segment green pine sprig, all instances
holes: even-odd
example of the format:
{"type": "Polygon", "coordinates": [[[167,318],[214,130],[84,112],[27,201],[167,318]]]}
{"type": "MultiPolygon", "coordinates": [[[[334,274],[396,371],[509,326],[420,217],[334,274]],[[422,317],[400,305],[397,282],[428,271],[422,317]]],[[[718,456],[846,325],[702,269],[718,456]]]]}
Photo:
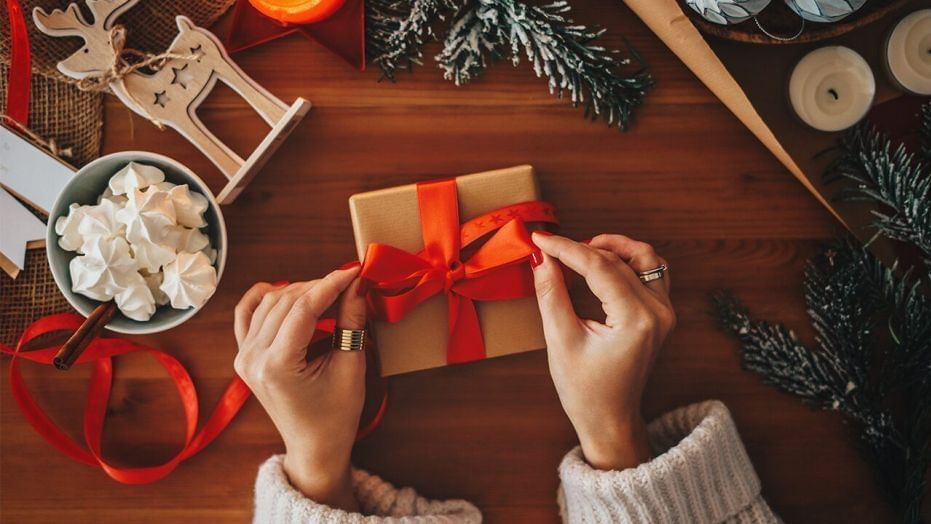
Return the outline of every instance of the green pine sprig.
{"type": "Polygon", "coordinates": [[[366,0],[366,53],[371,63],[377,64],[381,69],[384,77],[393,81],[397,70],[412,68],[414,64],[421,65],[423,57],[421,49],[426,42],[437,39],[435,25],[457,10],[459,6],[459,0],[366,0]]]}
{"type": "Polygon", "coordinates": [[[595,119],[601,118],[611,125],[624,129],[628,126],[633,109],[641,103],[642,97],[655,83],[637,54],[632,53],[633,58],[620,58],[619,54],[594,43],[606,31],[575,24],[567,15],[572,8],[563,0],[540,6],[529,5],[516,0],[477,0],[469,7],[461,10],[445,38],[443,50],[436,58],[446,78],[460,85],[473,79],[494,60],[508,55],[515,67],[524,55],[538,77],[547,76],[549,92],[561,98],[567,92],[573,106],[585,105],[585,116],[595,119]]]}
{"type": "Polygon", "coordinates": [[[804,288],[809,317],[817,334],[814,349],[803,343],[786,326],[753,319],[747,309],[731,294],[724,292],[713,296],[715,313],[723,329],[738,338],[744,367],[761,375],[763,380],[822,409],[838,411],[851,422],[858,434],[866,456],[875,469],[880,484],[904,523],[920,522],[931,448],[931,302],[916,276],[885,267],[869,252],[848,240],[831,246],[809,264],[804,277],[804,288]]]}
{"type": "Polygon", "coordinates": [[[559,97],[567,94],[573,106],[584,105],[586,117],[603,120],[624,130],[628,125],[633,111],[654,82],[639,56],[631,50],[631,58],[621,58],[617,51],[611,51],[594,43],[605,31],[574,24],[567,16],[571,8],[564,0],[537,7],[513,0],[371,0],[366,3],[366,42],[369,61],[380,66],[384,77],[394,81],[397,71],[423,64],[422,46],[429,41],[437,39],[439,23],[451,16],[455,16],[445,37],[443,50],[436,58],[446,78],[461,86],[476,77],[496,59],[508,56],[516,67],[524,55],[538,76],[546,76],[550,92],[559,97]]]}
{"type": "Polygon", "coordinates": [[[840,155],[828,169],[826,180],[830,181],[841,178],[849,179],[853,184],[839,193],[838,198],[842,200],[870,201],[878,204],[879,208],[872,211],[875,218],[873,225],[879,233],[892,239],[914,245],[921,251],[926,261],[931,265],[931,170],[922,157],[928,155],[931,142],[931,104],[926,104],[922,110],[922,140],[925,145],[923,153],[917,154],[908,151],[903,144],[895,145],[872,125],[864,123],[850,130],[839,144],[840,155]]]}

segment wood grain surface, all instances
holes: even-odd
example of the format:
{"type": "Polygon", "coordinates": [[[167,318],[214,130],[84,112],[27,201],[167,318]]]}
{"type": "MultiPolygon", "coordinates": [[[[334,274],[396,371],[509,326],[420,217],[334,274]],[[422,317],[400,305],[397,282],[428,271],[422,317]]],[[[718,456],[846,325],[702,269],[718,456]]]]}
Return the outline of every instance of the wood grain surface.
{"type": "MultiPolygon", "coordinates": [[[[347,200],[354,192],[525,163],[536,167],[545,197],[557,206],[566,234],[581,240],[601,232],[620,232],[651,243],[669,261],[679,325],[662,354],[645,396],[645,414],[650,417],[688,403],[717,397],[730,407],[772,507],[788,522],[882,522],[891,518],[849,431],[836,414],[815,411],[761,383],[758,377],[740,369],[736,343],[717,330],[709,313],[708,294],[717,288],[731,287],[762,316],[786,322],[810,340],[799,283],[804,261],[841,228],[764,148],[619,1],[575,0],[577,21],[607,26],[607,43],[621,47],[623,36],[650,62],[657,84],[626,134],[583,119],[579,110],[553,97],[525,64],[499,63],[470,86],[458,88],[443,80],[431,60],[395,83],[380,82],[376,68],[360,74],[315,44],[295,36],[235,56],[244,70],[286,102],[303,95],[315,104],[310,114],[236,203],[224,209],[230,234],[230,259],[218,293],[201,313],[176,330],[137,339],[174,354],[189,368],[201,395],[201,413],[209,412],[233,372],[232,308],[252,282],[316,278],[354,255],[347,200]]],[[[488,522],[556,522],[557,464],[576,439],[552,388],[543,351],[391,378],[391,404],[380,428],[356,448],[354,462],[398,484],[415,486],[426,497],[466,497],[481,507],[488,522]]],[[[250,520],[254,476],[261,461],[283,449],[276,431],[258,403],[251,401],[223,435],[166,479],[148,486],[119,485],[95,469],[70,461],[39,438],[24,421],[4,384],[0,398],[0,518],[5,522],[239,522],[250,520]]],[[[119,359],[104,440],[105,456],[121,465],[146,465],[165,460],[178,450],[182,439],[181,410],[168,379],[144,356],[119,359]]],[[[176,133],[162,133],[109,98],[105,124],[105,151],[144,149],[171,155],[201,174],[215,190],[223,186],[221,173],[176,133]]],[[[80,418],[89,370],[82,365],[67,373],[25,364],[25,378],[52,418],[80,440],[80,418]]],[[[242,100],[226,89],[208,99],[202,109],[204,121],[239,152],[257,144],[265,128],[242,100]]],[[[594,315],[598,304],[578,290],[579,311],[594,315]]]]}

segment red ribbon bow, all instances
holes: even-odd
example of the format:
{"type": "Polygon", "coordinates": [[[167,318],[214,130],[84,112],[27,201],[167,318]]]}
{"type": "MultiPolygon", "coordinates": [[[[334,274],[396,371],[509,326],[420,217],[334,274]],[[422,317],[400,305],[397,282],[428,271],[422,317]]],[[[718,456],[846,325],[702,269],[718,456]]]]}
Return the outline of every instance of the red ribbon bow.
{"type": "Polygon", "coordinates": [[[386,244],[371,244],[367,249],[361,274],[366,283],[369,305],[376,317],[389,322],[399,321],[421,302],[441,293],[446,295],[448,304],[449,330],[447,362],[451,364],[483,359],[486,353],[473,300],[506,300],[532,296],[534,292],[532,274],[528,265],[530,256],[538,251],[524,225],[524,220],[556,223],[552,206],[542,202],[527,202],[506,207],[467,222],[460,230],[456,180],[444,180],[417,185],[424,249],[416,255],[386,244]],[[466,260],[461,259],[461,251],[491,231],[492,236],[466,260]]]}

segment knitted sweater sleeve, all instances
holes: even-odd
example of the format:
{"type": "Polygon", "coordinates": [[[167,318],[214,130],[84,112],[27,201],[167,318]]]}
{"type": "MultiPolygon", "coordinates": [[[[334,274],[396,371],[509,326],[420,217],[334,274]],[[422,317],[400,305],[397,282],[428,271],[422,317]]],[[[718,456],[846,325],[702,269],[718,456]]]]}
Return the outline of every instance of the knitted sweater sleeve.
{"type": "Polygon", "coordinates": [[[652,422],[648,431],[655,458],[637,467],[621,471],[601,471],[591,468],[585,461],[580,448],[575,448],[566,455],[559,467],[561,483],[557,496],[563,521],[570,523],[707,523],[720,522],[756,524],[781,522],[761,497],[761,486],[727,408],[719,401],[708,401],[675,410],[652,422]]]}
{"type": "Polygon", "coordinates": [[[270,458],[260,467],[255,486],[254,523],[296,524],[301,523],[350,524],[470,524],[481,522],[481,514],[475,506],[463,500],[449,500],[443,501],[429,500],[417,495],[412,488],[397,488],[378,477],[361,470],[353,470],[352,479],[354,494],[360,505],[361,513],[351,513],[314,502],[292,487],[283,469],[283,455],[277,455],[270,458]]]}

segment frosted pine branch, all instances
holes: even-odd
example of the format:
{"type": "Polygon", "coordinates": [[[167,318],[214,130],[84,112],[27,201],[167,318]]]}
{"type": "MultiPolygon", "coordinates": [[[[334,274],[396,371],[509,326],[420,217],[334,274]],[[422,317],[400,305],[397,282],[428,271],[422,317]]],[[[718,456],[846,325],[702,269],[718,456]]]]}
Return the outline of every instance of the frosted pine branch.
{"type": "Polygon", "coordinates": [[[493,60],[507,55],[515,66],[520,64],[522,54],[539,78],[546,76],[550,93],[560,97],[567,93],[573,106],[584,105],[588,116],[594,119],[600,118],[622,129],[627,127],[633,110],[654,82],[635,53],[634,60],[619,57],[618,53],[593,44],[605,31],[575,24],[567,15],[571,8],[566,1],[558,1],[542,6],[533,6],[514,0],[477,0],[460,12],[444,40],[444,49],[436,58],[446,78],[460,85],[473,79],[493,60]]]}
{"type": "Polygon", "coordinates": [[[370,62],[379,65],[385,78],[394,80],[396,71],[401,68],[409,68],[414,64],[422,65],[422,53],[421,48],[427,41],[436,39],[434,24],[443,20],[458,8],[459,0],[366,0],[366,50],[370,62]]]}
{"type": "Polygon", "coordinates": [[[721,292],[712,297],[716,315],[722,328],[739,339],[744,367],[761,375],[764,381],[824,409],[839,411],[852,422],[857,431],[865,453],[878,474],[880,484],[898,512],[901,522],[919,522],[931,450],[931,301],[922,286],[922,281],[909,272],[901,273],[896,267],[886,268],[871,254],[848,239],[832,246],[809,264],[805,273],[803,287],[809,315],[816,333],[815,350],[800,342],[793,332],[783,325],[754,320],[747,309],[731,294],[721,292]]]}
{"type": "MultiPolygon", "coordinates": [[[[873,211],[875,218],[873,225],[879,233],[892,239],[915,245],[922,253],[927,263],[931,265],[931,169],[918,155],[908,152],[903,144],[893,145],[887,137],[868,124],[864,123],[856,127],[845,136],[840,145],[841,155],[828,170],[829,179],[845,178],[853,182],[853,186],[841,191],[839,198],[845,200],[866,200],[879,204],[880,208],[873,211]]],[[[923,109],[923,120],[922,137],[926,145],[931,143],[931,110],[927,103],[923,109]]]]}

